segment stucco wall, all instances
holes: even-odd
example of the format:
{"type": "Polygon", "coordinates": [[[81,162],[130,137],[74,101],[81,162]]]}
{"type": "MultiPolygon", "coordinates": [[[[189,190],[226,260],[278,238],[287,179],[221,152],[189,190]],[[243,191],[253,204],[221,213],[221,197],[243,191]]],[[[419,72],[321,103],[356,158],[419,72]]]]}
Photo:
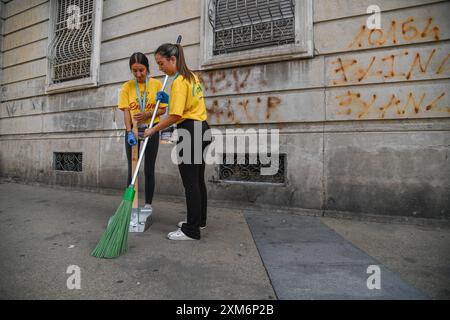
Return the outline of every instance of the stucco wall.
{"type": "MultiPolygon", "coordinates": [[[[424,217],[450,217],[450,159],[449,46],[450,28],[447,14],[450,10],[450,1],[414,0],[376,0],[382,11],[382,31],[370,31],[365,28],[366,8],[375,1],[337,0],[314,0],[314,58],[200,72],[206,91],[209,122],[217,128],[228,126],[244,128],[255,127],[280,129],[281,151],[287,153],[287,185],[283,186],[208,183],[210,198],[234,200],[316,209],[424,217]]],[[[38,182],[96,188],[124,188],[126,171],[121,114],[115,107],[119,85],[131,77],[127,61],[131,53],[140,51],[150,55],[151,73],[158,78],[162,76],[152,58],[152,52],[161,42],[173,42],[178,34],[182,34],[187,59],[192,69],[200,70],[201,0],[104,1],[100,66],[100,83],[99,88],[52,95],[45,95],[46,60],[49,0],[15,0],[3,4],[2,100],[0,110],[0,174],[38,182]],[[83,152],[83,173],[64,173],[51,170],[54,151],[59,152],[83,152]]],[[[157,163],[157,193],[184,195],[177,167],[168,160],[171,146],[161,145],[157,163]]],[[[209,166],[206,179],[213,180],[216,168],[209,166]]]]}

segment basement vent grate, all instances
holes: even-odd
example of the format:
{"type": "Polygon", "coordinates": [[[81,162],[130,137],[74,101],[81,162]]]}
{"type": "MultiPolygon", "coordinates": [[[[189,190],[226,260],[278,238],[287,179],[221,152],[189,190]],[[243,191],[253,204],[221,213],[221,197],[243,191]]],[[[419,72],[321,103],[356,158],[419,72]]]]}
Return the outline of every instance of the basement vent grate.
{"type": "Polygon", "coordinates": [[[82,172],[82,153],[80,153],[54,152],[54,170],[59,171],[78,172],[82,172]]]}
{"type": "MultiPolygon", "coordinates": [[[[224,164],[219,165],[219,178],[221,181],[234,182],[268,183],[277,184],[284,184],[285,182],[286,154],[279,154],[278,169],[274,175],[263,175],[261,171],[262,168],[270,168],[272,163],[266,164],[262,164],[260,160],[259,155],[255,155],[256,162],[250,163],[250,158],[249,154],[242,155],[234,155],[233,161],[231,164],[226,162],[226,155],[223,155],[223,160],[224,164]]],[[[269,159],[272,156],[268,155],[269,159]]]]}

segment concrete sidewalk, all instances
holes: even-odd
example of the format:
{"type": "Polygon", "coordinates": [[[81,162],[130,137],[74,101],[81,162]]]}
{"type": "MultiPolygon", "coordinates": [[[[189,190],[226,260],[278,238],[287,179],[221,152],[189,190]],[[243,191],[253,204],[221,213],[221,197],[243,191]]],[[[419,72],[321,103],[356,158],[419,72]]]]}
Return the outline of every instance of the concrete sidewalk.
{"type": "Polygon", "coordinates": [[[90,254],[104,231],[109,217],[114,213],[121,201],[121,195],[116,196],[7,183],[0,186],[0,298],[5,299],[184,299],[275,299],[276,297],[244,218],[238,211],[219,208],[211,208],[207,229],[203,232],[201,241],[172,242],[165,238],[168,232],[176,230],[177,223],[186,216],[184,203],[154,201],[154,223],[147,232],[139,234],[131,233],[129,237],[129,251],[113,261],[94,258],[90,254]],[[81,290],[68,290],[66,282],[70,275],[65,273],[71,264],[81,268],[81,290]]]}
{"type": "Polygon", "coordinates": [[[432,299],[450,299],[450,227],[436,227],[435,221],[429,226],[392,223],[369,222],[343,219],[321,218],[320,220],[354,245],[378,261],[395,273],[410,285],[420,290],[432,299]]]}
{"type": "Polygon", "coordinates": [[[115,211],[120,203],[122,194],[110,195],[12,183],[2,180],[0,186],[0,299],[233,299],[270,300],[278,299],[367,299],[375,298],[434,299],[449,299],[450,229],[428,228],[411,225],[398,225],[293,215],[285,216],[269,212],[253,212],[210,205],[208,225],[200,241],[172,242],[165,238],[167,233],[176,229],[177,222],[185,218],[185,204],[182,198],[155,197],[153,224],[144,234],[129,234],[129,252],[114,260],[93,259],[90,254],[105,229],[107,220],[115,211]],[[386,291],[374,294],[365,291],[366,278],[370,276],[365,274],[366,266],[375,263],[381,264],[386,291]],[[71,264],[81,268],[81,290],[68,290],[66,282],[70,275],[65,272],[71,264]],[[348,282],[339,286],[332,274],[347,274],[360,291],[352,293],[348,282]],[[323,271],[302,272],[320,264],[323,271]],[[291,227],[282,229],[278,222],[288,220],[291,227]],[[290,267],[288,274],[282,270],[285,265],[290,267]],[[341,256],[337,256],[333,251],[341,251],[341,256]]]}

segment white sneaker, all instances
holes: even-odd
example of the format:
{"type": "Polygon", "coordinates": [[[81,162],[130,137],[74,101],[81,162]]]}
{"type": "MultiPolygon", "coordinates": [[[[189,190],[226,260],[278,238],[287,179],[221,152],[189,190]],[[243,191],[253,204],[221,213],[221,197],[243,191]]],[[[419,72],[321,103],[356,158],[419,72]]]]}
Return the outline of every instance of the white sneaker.
{"type": "Polygon", "coordinates": [[[191,238],[184,234],[184,232],[179,229],[177,231],[171,232],[167,235],[167,238],[171,240],[197,240],[192,238],[191,238]]]}
{"type": "MultiPolygon", "coordinates": [[[[183,224],[187,223],[187,221],[181,221],[178,223],[178,227],[181,228],[183,224]]],[[[202,227],[199,228],[202,230],[206,228],[206,226],[202,227]]]]}
{"type": "Polygon", "coordinates": [[[145,204],[144,207],[145,210],[148,211],[152,211],[152,205],[150,204],[145,204]]]}

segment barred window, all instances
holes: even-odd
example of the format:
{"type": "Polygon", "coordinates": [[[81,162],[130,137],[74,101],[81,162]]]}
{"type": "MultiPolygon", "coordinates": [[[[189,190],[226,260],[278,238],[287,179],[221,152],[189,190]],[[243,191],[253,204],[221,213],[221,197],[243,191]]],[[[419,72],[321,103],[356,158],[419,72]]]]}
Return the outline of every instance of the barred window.
{"type": "Polygon", "coordinates": [[[50,55],[52,62],[53,72],[52,79],[54,83],[57,83],[70,80],[90,77],[90,62],[91,58],[93,10],[94,0],[61,0],[57,2],[57,18],[55,30],[55,36],[50,55]]]}
{"type": "Polygon", "coordinates": [[[214,31],[214,55],[239,51],[256,48],[289,44],[295,42],[295,0],[210,0],[214,9],[210,10],[210,14],[209,18],[213,25],[214,31]]]}
{"type": "Polygon", "coordinates": [[[275,61],[288,60],[295,58],[313,57],[313,0],[204,0],[202,4],[202,20],[203,26],[201,40],[201,69],[212,69],[275,61]]]}
{"type": "Polygon", "coordinates": [[[61,89],[73,88],[77,89],[81,87],[97,85],[97,68],[99,52],[99,37],[101,17],[102,0],[51,0],[51,22],[52,30],[50,36],[50,42],[47,55],[49,63],[47,91],[51,91],[52,88],[61,89]]]}

